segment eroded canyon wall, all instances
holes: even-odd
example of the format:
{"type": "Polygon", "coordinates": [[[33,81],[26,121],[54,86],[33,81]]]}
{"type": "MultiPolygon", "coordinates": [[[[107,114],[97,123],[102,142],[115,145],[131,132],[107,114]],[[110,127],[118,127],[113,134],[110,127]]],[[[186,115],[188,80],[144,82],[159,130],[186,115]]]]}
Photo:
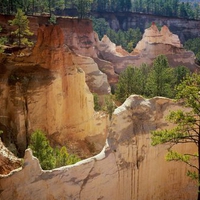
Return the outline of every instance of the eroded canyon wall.
{"type": "MultiPolygon", "coordinates": [[[[94,109],[93,96],[86,84],[85,72],[75,63],[82,62],[82,58],[67,47],[64,43],[64,35],[60,27],[51,25],[47,26],[43,25],[38,29],[38,39],[33,51],[28,53],[25,51],[17,55],[13,54],[9,56],[2,55],[1,60],[1,101],[0,112],[2,113],[0,119],[1,126],[5,128],[4,136],[12,134],[12,141],[16,144],[19,151],[22,155],[27,146],[29,137],[32,132],[38,129],[45,131],[51,142],[56,144],[65,145],[71,140],[83,140],[87,137],[100,136],[105,140],[107,124],[107,117],[102,115],[95,114],[94,109]],[[101,126],[103,122],[104,126],[101,126]]],[[[102,82],[98,81],[95,86],[101,88],[102,82]]],[[[98,139],[99,151],[104,144],[104,141],[101,145],[98,139]]],[[[105,83],[104,87],[108,89],[109,85],[105,83]]]]}
{"type": "MultiPolygon", "coordinates": [[[[107,75],[100,70],[101,66],[97,65],[93,58],[96,58],[95,43],[96,45],[96,36],[93,30],[92,21],[88,19],[67,18],[57,17],[56,24],[61,28],[63,37],[63,42],[71,51],[75,52],[77,57],[74,57],[73,60],[74,64],[78,66],[81,65],[81,67],[85,72],[86,78],[86,82],[90,89],[90,91],[100,94],[110,94],[110,85],[108,84],[107,75]]],[[[48,16],[28,16],[30,29],[34,34],[31,39],[34,41],[38,40],[38,29],[40,27],[43,25],[49,26],[50,25],[48,16]]],[[[14,16],[0,15],[0,26],[2,27],[2,31],[0,35],[7,36],[11,38],[10,33],[14,27],[9,26],[8,20],[14,19],[14,16]]],[[[49,37],[44,36],[46,40],[45,44],[52,43],[52,41],[49,41],[49,37]]],[[[113,71],[114,82],[115,84],[117,80],[117,76],[113,71]]],[[[112,67],[111,71],[113,69],[113,65],[112,67]]]]}
{"type": "Polygon", "coordinates": [[[5,174],[9,174],[10,172],[11,171],[17,168],[21,167],[22,163],[22,160],[15,157],[13,153],[5,147],[3,143],[0,138],[0,173],[1,175],[5,174]]]}
{"type": "Polygon", "coordinates": [[[200,35],[199,31],[200,29],[200,21],[198,20],[192,20],[188,19],[171,17],[159,16],[141,13],[122,12],[116,13],[118,12],[112,13],[113,12],[107,13],[100,12],[96,13],[92,14],[97,17],[104,18],[108,21],[111,27],[116,30],[120,29],[127,30],[130,28],[139,28],[142,32],[151,25],[152,22],[154,22],[158,25],[161,26],[165,25],[169,27],[169,28],[173,33],[178,35],[182,43],[189,39],[199,37],[200,35]]]}
{"type": "MultiPolygon", "coordinates": [[[[158,97],[151,99],[145,99],[140,96],[133,95],[128,98],[123,105],[119,107],[115,110],[106,145],[100,154],[71,166],[64,167],[49,171],[45,171],[41,170],[37,159],[32,156],[30,150],[26,150],[24,165],[21,169],[14,171],[9,175],[0,177],[0,198],[3,200],[26,200],[52,200],[56,199],[65,200],[92,200],[96,199],[109,200],[150,200],[148,199],[158,200],[162,199],[169,200],[181,200],[196,199],[197,193],[197,185],[186,176],[187,167],[183,163],[175,162],[166,162],[164,158],[168,146],[162,145],[155,147],[151,146],[150,131],[159,128],[169,128],[173,125],[166,123],[166,117],[170,110],[183,109],[170,99],[158,97]]],[[[188,152],[196,150],[194,146],[187,146],[182,144],[176,148],[182,152],[186,151],[188,152]]]]}
{"type": "Polygon", "coordinates": [[[112,63],[114,67],[115,72],[120,73],[129,65],[139,67],[144,63],[151,65],[156,57],[162,54],[166,56],[171,67],[184,66],[188,67],[191,71],[195,71],[199,70],[199,66],[195,62],[195,57],[194,53],[190,51],[186,51],[183,47],[179,38],[178,35],[172,33],[167,26],[163,26],[159,32],[158,28],[155,23],[152,23],[150,27],[146,29],[141,40],[140,40],[135,48],[130,54],[127,52],[125,53],[121,47],[117,47],[114,43],[113,44],[107,36],[104,36],[101,41],[97,43],[99,57],[112,63]]]}

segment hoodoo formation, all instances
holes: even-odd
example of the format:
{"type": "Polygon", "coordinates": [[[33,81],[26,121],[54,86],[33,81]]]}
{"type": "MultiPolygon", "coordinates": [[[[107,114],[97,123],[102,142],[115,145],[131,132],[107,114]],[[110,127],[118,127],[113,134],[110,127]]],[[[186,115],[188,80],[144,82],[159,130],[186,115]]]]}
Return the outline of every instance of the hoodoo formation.
{"type": "Polygon", "coordinates": [[[102,58],[112,63],[115,71],[119,73],[125,69],[129,65],[135,66],[139,66],[143,63],[151,64],[156,57],[161,54],[165,55],[168,59],[170,66],[174,67],[179,65],[183,65],[189,68],[190,70],[195,71],[198,67],[195,63],[195,57],[194,53],[190,51],[186,51],[183,47],[177,35],[171,33],[167,26],[163,26],[160,32],[154,22],[150,27],[145,30],[142,40],[138,42],[136,47],[131,54],[127,54],[123,53],[117,48],[115,44],[113,44],[107,36],[104,36],[102,40],[99,44],[99,53],[102,58]]]}

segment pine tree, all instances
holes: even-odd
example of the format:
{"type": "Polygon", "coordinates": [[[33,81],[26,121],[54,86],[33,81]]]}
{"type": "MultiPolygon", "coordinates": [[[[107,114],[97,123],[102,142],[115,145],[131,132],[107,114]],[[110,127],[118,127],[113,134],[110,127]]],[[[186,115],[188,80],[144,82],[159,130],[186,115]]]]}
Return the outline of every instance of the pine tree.
{"type": "Polygon", "coordinates": [[[105,104],[104,109],[105,111],[109,116],[110,121],[112,119],[112,115],[116,107],[114,103],[113,99],[111,95],[107,96],[105,98],[105,104]]]}
{"type": "Polygon", "coordinates": [[[87,17],[87,16],[91,9],[91,5],[93,1],[94,0],[76,0],[77,2],[75,4],[79,14],[79,18],[81,19],[87,17]]]}
{"type": "Polygon", "coordinates": [[[186,107],[190,107],[192,109],[190,111],[186,111],[180,110],[171,112],[168,118],[168,120],[172,122],[176,125],[175,128],[168,130],[157,130],[152,132],[152,145],[165,144],[170,144],[169,152],[165,158],[169,161],[180,161],[185,163],[194,169],[193,171],[187,171],[187,175],[194,179],[197,179],[198,185],[199,186],[198,191],[198,200],[200,200],[200,166],[199,168],[200,160],[200,156],[199,158],[200,152],[200,75],[196,74],[192,74],[192,76],[188,75],[181,83],[177,88],[177,100],[180,100],[186,107]],[[183,143],[188,144],[192,144],[196,145],[196,152],[193,153],[185,152],[182,154],[174,150],[173,151],[173,146],[179,144],[183,143]]]}
{"type": "Polygon", "coordinates": [[[134,80],[133,78],[134,72],[134,68],[130,66],[128,66],[120,75],[119,80],[117,84],[117,87],[115,92],[115,96],[116,100],[117,100],[123,103],[130,95],[134,93],[134,88],[133,84],[134,80]]]}
{"type": "Polygon", "coordinates": [[[55,166],[56,160],[53,153],[53,149],[50,145],[49,142],[43,132],[39,130],[37,130],[32,134],[30,139],[30,143],[29,147],[32,149],[33,155],[39,159],[42,169],[46,169],[45,170],[49,169],[53,169],[55,166]]]}
{"type": "Polygon", "coordinates": [[[79,157],[75,156],[77,155],[69,154],[66,147],[64,146],[59,149],[60,148],[58,148],[54,150],[55,154],[54,152],[56,159],[56,166],[54,167],[59,167],[73,164],[79,161],[80,161],[79,157]]]}
{"type": "Polygon", "coordinates": [[[47,138],[43,132],[39,130],[38,130],[31,134],[30,143],[29,147],[32,149],[33,155],[39,159],[42,169],[47,170],[52,169],[56,167],[59,167],[67,165],[76,163],[76,162],[80,161],[79,157],[75,155],[71,154],[70,155],[67,151],[67,148],[64,146],[59,149],[60,148],[56,148],[54,149],[51,147],[47,138]]]}
{"type": "Polygon", "coordinates": [[[96,111],[100,111],[101,109],[101,107],[99,97],[97,93],[93,93],[94,107],[95,112],[96,111]]]}
{"type": "Polygon", "coordinates": [[[115,98],[122,103],[132,94],[138,94],[143,95],[145,94],[146,80],[149,72],[148,67],[148,66],[144,64],[140,66],[140,68],[128,66],[120,75],[119,79],[115,93],[115,98]]]}
{"type": "Polygon", "coordinates": [[[148,96],[152,97],[155,96],[159,96],[172,97],[173,95],[172,91],[173,91],[172,87],[173,75],[173,69],[169,67],[168,61],[165,55],[160,55],[154,60],[153,65],[153,69],[150,74],[147,81],[147,86],[146,91],[148,95],[148,96]]]}
{"type": "Polygon", "coordinates": [[[16,36],[17,40],[14,44],[18,44],[16,45],[20,47],[22,46],[20,45],[31,46],[33,43],[28,40],[27,36],[29,36],[33,35],[32,31],[31,33],[28,25],[29,23],[29,21],[27,17],[24,12],[20,9],[18,9],[14,19],[9,21],[10,25],[11,25],[17,28],[16,30],[11,33],[16,36]]]}

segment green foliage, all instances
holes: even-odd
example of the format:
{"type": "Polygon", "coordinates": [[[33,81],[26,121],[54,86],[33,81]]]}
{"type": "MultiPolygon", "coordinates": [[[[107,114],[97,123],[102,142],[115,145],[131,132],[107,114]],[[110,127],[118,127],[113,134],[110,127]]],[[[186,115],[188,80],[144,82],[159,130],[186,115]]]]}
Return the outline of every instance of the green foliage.
{"type": "Polygon", "coordinates": [[[56,24],[57,23],[57,19],[55,15],[53,14],[51,14],[51,16],[49,20],[49,23],[52,24],[56,24]]]}
{"type": "Polygon", "coordinates": [[[181,83],[184,79],[190,72],[189,69],[184,66],[178,66],[173,69],[173,75],[174,73],[173,78],[174,84],[173,82],[174,87],[175,87],[181,83]]]}
{"type": "Polygon", "coordinates": [[[8,0],[1,0],[0,7],[0,12],[2,13],[9,14],[16,13],[18,8],[19,9],[20,9],[27,14],[30,14],[48,13],[52,12],[55,8],[63,9],[64,8],[64,4],[63,0],[57,0],[59,1],[51,0],[28,0],[24,1],[18,0],[20,1],[8,0]]]}
{"type": "Polygon", "coordinates": [[[112,115],[116,107],[114,101],[113,102],[113,98],[110,94],[109,96],[106,96],[105,99],[105,104],[104,109],[109,116],[110,121],[112,119],[112,115]]]}
{"type": "Polygon", "coordinates": [[[187,176],[188,176],[193,180],[197,180],[198,179],[198,175],[196,171],[192,171],[188,170],[187,172],[187,176]]]}
{"type": "Polygon", "coordinates": [[[39,160],[42,168],[45,169],[53,169],[55,166],[56,160],[54,156],[53,155],[53,149],[50,145],[49,142],[43,132],[39,130],[36,130],[31,136],[30,142],[30,146],[29,146],[32,150],[34,156],[36,156],[39,160]]]}
{"type": "Polygon", "coordinates": [[[47,0],[38,0],[40,1],[33,0],[33,5],[34,3],[32,13],[38,13],[36,14],[40,13],[42,14],[46,13],[50,13],[51,12],[51,8],[52,6],[51,1],[47,0]]]}
{"type": "Polygon", "coordinates": [[[135,1],[127,0],[72,0],[69,1],[65,0],[29,0],[23,1],[5,0],[1,0],[0,5],[0,13],[9,14],[16,13],[18,8],[22,9],[26,14],[37,14],[46,13],[50,14],[57,10],[62,10],[66,8],[77,8],[79,13],[80,18],[87,16],[90,10],[98,12],[126,12],[130,11],[144,13],[159,15],[178,17],[199,19],[200,15],[200,5],[196,2],[184,2],[180,0],[133,0],[135,1]]]}
{"type": "Polygon", "coordinates": [[[147,7],[150,12],[152,10],[153,13],[159,15],[171,16],[175,16],[189,18],[194,18],[194,8],[190,5],[192,4],[187,3],[177,0],[167,0],[169,1],[161,0],[156,0],[154,4],[153,2],[152,5],[149,0],[143,0],[143,2],[146,1],[150,3],[147,7]]]}
{"type": "Polygon", "coordinates": [[[10,25],[16,27],[16,30],[11,33],[15,36],[16,36],[17,40],[14,44],[16,44],[20,47],[22,46],[20,45],[32,46],[33,43],[28,40],[27,36],[30,36],[34,34],[31,32],[30,32],[28,24],[29,24],[29,21],[27,17],[24,12],[20,9],[18,9],[14,19],[9,21],[10,25]]]}
{"type": "Polygon", "coordinates": [[[139,28],[134,29],[130,28],[126,31],[118,30],[120,31],[116,32],[113,30],[109,28],[106,33],[106,34],[110,39],[113,42],[117,45],[121,45],[123,48],[129,52],[133,51],[133,49],[136,45],[141,39],[142,38],[142,34],[139,28]]]}
{"type": "Polygon", "coordinates": [[[200,75],[193,73],[191,77],[191,75],[187,75],[186,79],[177,87],[178,95],[177,93],[177,98],[179,99],[183,99],[186,106],[191,107],[193,110],[194,114],[200,116],[200,75]]]}
{"type": "Polygon", "coordinates": [[[173,73],[173,69],[169,67],[169,65],[166,56],[162,55],[160,55],[154,60],[153,64],[153,68],[149,75],[148,79],[147,80],[147,84],[146,89],[147,87],[147,92],[148,96],[152,97],[155,96],[160,96],[171,97],[173,96],[172,91],[173,91],[172,87],[173,73]]]}
{"type": "Polygon", "coordinates": [[[93,26],[94,31],[96,31],[98,35],[99,39],[103,39],[102,38],[106,33],[109,28],[109,25],[104,18],[93,18],[95,17],[92,18],[93,26]]]}
{"type": "Polygon", "coordinates": [[[198,19],[199,17],[199,4],[184,2],[183,2],[179,0],[153,0],[155,1],[149,0],[133,0],[135,1],[127,0],[113,0],[109,1],[101,0],[94,0],[94,9],[98,11],[108,11],[117,12],[121,11],[123,12],[130,11],[144,13],[145,13],[168,16],[174,16],[178,17],[193,18],[198,19]]]}
{"type": "MultiPolygon", "coordinates": [[[[2,46],[8,42],[6,37],[0,37],[0,53],[3,53],[4,51],[3,47],[2,46]]],[[[0,25],[0,33],[2,31],[2,27],[0,25]]]]}
{"type": "Polygon", "coordinates": [[[76,156],[72,154],[70,154],[67,152],[67,148],[64,146],[62,147],[61,148],[61,149],[56,148],[54,151],[55,152],[56,162],[55,167],[59,167],[67,165],[73,164],[81,160],[76,156]]]}
{"type": "Polygon", "coordinates": [[[152,131],[152,145],[155,145],[167,143],[170,144],[169,151],[166,157],[167,161],[181,161],[192,167],[197,170],[193,171],[188,171],[187,175],[188,175],[192,178],[198,178],[200,175],[195,172],[199,171],[199,151],[200,145],[199,147],[200,139],[200,109],[200,75],[193,73],[195,74],[187,75],[185,79],[177,86],[177,93],[176,98],[182,102],[186,106],[191,108],[191,110],[186,112],[187,111],[180,110],[176,111],[172,111],[168,117],[168,121],[172,122],[176,125],[173,129],[167,130],[160,130],[152,131]],[[181,154],[172,150],[173,146],[177,144],[181,144],[182,143],[196,144],[198,152],[191,154],[185,153],[181,154]],[[197,160],[197,165],[196,163],[197,160]]]}
{"type": "Polygon", "coordinates": [[[193,51],[196,56],[198,64],[199,62],[200,64],[200,38],[193,38],[195,39],[191,39],[187,40],[184,44],[184,47],[185,49],[193,51]]]}
{"type": "Polygon", "coordinates": [[[169,67],[169,65],[166,56],[160,55],[155,59],[153,63],[153,67],[143,64],[139,67],[133,67],[129,66],[120,74],[119,79],[115,93],[115,97],[117,101],[124,102],[126,98],[132,94],[137,94],[142,95],[147,97],[162,96],[168,97],[170,98],[174,98],[176,94],[176,90],[175,89],[178,84],[189,74],[189,70],[183,66],[178,66],[174,68],[169,67]]]}
{"type": "Polygon", "coordinates": [[[98,94],[94,93],[93,93],[94,107],[95,112],[96,111],[100,111],[101,110],[101,106],[99,101],[99,97],[98,94]]]}
{"type": "Polygon", "coordinates": [[[38,130],[32,134],[30,139],[30,143],[29,147],[32,149],[33,155],[39,159],[42,169],[49,170],[47,169],[52,169],[56,167],[60,167],[66,165],[73,164],[80,160],[77,156],[68,153],[66,147],[62,147],[61,149],[57,148],[53,149],[50,145],[48,140],[42,131],[38,130]]]}
{"type": "Polygon", "coordinates": [[[1,37],[0,40],[0,53],[3,53],[4,51],[3,45],[7,43],[8,41],[6,37],[1,37]]]}
{"type": "Polygon", "coordinates": [[[100,39],[102,39],[103,36],[106,35],[110,38],[111,41],[117,45],[121,45],[123,48],[129,52],[133,51],[133,49],[136,45],[141,39],[142,38],[142,34],[139,28],[134,29],[130,28],[126,31],[119,30],[116,32],[112,29],[110,28],[108,23],[106,22],[104,18],[94,18],[94,17],[92,18],[93,24],[93,28],[97,33],[100,39]]]}
{"type": "Polygon", "coordinates": [[[177,152],[171,150],[167,153],[166,158],[166,160],[169,161],[182,161],[186,163],[188,163],[189,162],[191,157],[190,156],[186,154],[185,156],[185,154],[181,154],[177,152]]]}
{"type": "Polygon", "coordinates": [[[195,39],[190,39],[185,42],[184,44],[184,48],[188,49],[186,50],[190,50],[193,51],[196,55],[199,51],[200,47],[200,38],[193,38],[195,39]]]}
{"type": "Polygon", "coordinates": [[[120,74],[119,79],[116,90],[115,91],[115,97],[118,101],[123,102],[128,98],[131,94],[136,93],[135,86],[137,83],[135,79],[135,73],[134,73],[136,68],[134,68],[130,66],[129,66],[120,74]]]}
{"type": "Polygon", "coordinates": [[[105,96],[104,101],[102,99],[102,102],[100,103],[98,94],[94,93],[93,92],[94,104],[94,110],[97,111],[101,111],[101,110],[106,112],[109,116],[109,119],[111,119],[115,108],[115,103],[114,103],[112,95],[109,95],[105,96]]]}
{"type": "Polygon", "coordinates": [[[83,18],[89,17],[88,16],[88,15],[91,9],[91,5],[93,1],[94,0],[77,0],[73,2],[75,3],[74,4],[78,11],[79,16],[78,17],[82,19],[83,18]]]}

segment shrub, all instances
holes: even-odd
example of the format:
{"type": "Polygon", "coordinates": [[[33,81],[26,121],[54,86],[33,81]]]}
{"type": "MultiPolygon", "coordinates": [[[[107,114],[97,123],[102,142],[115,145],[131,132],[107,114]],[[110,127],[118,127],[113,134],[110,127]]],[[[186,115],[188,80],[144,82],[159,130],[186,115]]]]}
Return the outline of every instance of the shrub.
{"type": "Polygon", "coordinates": [[[29,147],[32,149],[33,155],[39,159],[42,169],[46,170],[56,168],[54,167],[59,167],[70,164],[73,164],[80,160],[76,155],[70,154],[67,152],[67,148],[64,146],[59,149],[60,148],[57,148],[53,149],[50,145],[48,140],[43,132],[39,130],[37,130],[32,134],[30,139],[30,143],[29,147]]]}

